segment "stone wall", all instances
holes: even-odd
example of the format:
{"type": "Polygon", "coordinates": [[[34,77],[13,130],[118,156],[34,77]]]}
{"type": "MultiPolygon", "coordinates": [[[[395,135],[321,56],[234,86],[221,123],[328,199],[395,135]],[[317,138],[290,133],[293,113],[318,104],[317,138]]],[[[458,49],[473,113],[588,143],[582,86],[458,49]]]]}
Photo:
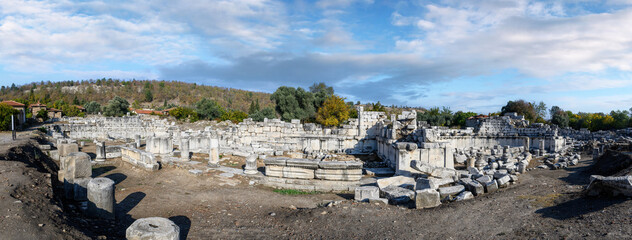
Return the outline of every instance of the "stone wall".
{"type": "Polygon", "coordinates": [[[154,171],[159,169],[159,165],[154,155],[154,154],[137,149],[129,147],[120,147],[121,156],[122,160],[135,166],[140,167],[145,170],[154,171]]]}
{"type": "Polygon", "coordinates": [[[283,188],[287,188],[304,190],[327,191],[350,191],[357,187],[362,176],[362,162],[354,161],[325,161],[309,159],[295,159],[291,158],[278,157],[264,159],[266,180],[263,183],[269,186],[283,188]]]}

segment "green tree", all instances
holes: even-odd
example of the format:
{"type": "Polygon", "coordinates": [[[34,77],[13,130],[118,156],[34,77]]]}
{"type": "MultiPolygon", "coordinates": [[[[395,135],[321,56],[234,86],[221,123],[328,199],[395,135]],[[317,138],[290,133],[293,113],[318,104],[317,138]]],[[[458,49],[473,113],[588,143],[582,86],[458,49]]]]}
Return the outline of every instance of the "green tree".
{"type": "Polygon", "coordinates": [[[85,104],[84,107],[86,111],[86,113],[91,114],[99,114],[97,113],[101,112],[101,105],[95,101],[92,101],[85,104]]]}
{"type": "Polygon", "coordinates": [[[128,111],[129,105],[128,101],[118,96],[117,96],[110,100],[104,109],[104,115],[107,116],[121,116],[125,115],[128,111]]]}
{"type": "Polygon", "coordinates": [[[314,97],[311,92],[307,92],[300,87],[296,89],[291,87],[281,86],[271,95],[270,99],[276,103],[276,107],[275,109],[283,121],[289,121],[292,119],[297,119],[306,120],[314,117],[315,113],[314,102],[314,97]]]}
{"type": "Polygon", "coordinates": [[[204,98],[203,99],[196,103],[196,111],[199,116],[200,119],[212,120],[220,118],[224,113],[225,111],[216,101],[204,98]]]}
{"type": "Polygon", "coordinates": [[[382,112],[386,112],[386,109],[380,102],[379,100],[377,103],[370,103],[370,107],[371,106],[368,111],[375,111],[382,112]]]}
{"type": "Polygon", "coordinates": [[[338,126],[349,118],[349,106],[345,103],[343,98],[334,95],[327,98],[323,104],[318,110],[316,117],[316,121],[321,124],[325,126],[338,126]]]}
{"type": "Polygon", "coordinates": [[[265,118],[269,119],[273,119],[277,117],[274,109],[270,107],[266,107],[261,110],[254,113],[249,116],[249,117],[253,119],[253,121],[261,122],[264,121],[265,118]]]}
{"type": "Polygon", "coordinates": [[[466,120],[471,117],[477,116],[479,114],[472,112],[465,112],[459,111],[455,113],[453,120],[453,126],[457,126],[461,127],[461,128],[466,126],[466,120]]]}
{"type": "Polygon", "coordinates": [[[251,104],[248,111],[248,114],[253,114],[261,110],[260,109],[258,98],[255,103],[254,99],[252,102],[251,100],[251,104]]]}
{"type": "Polygon", "coordinates": [[[153,94],[152,92],[149,88],[145,88],[144,91],[144,101],[147,102],[152,102],[154,97],[153,98],[153,94]]]}
{"type": "Polygon", "coordinates": [[[569,117],[567,113],[559,107],[557,106],[552,106],[550,110],[551,119],[551,123],[556,125],[562,128],[565,128],[569,126],[569,117]]]}
{"type": "Polygon", "coordinates": [[[509,101],[506,105],[502,107],[501,115],[504,115],[505,113],[514,112],[518,113],[519,115],[523,115],[526,119],[532,122],[536,122],[535,121],[538,117],[538,115],[533,105],[523,100],[517,100],[515,101],[509,101]]]}
{"type": "Polygon", "coordinates": [[[330,97],[334,95],[334,91],[333,87],[328,86],[324,83],[320,83],[316,84],[316,83],[309,87],[310,92],[314,94],[314,105],[315,109],[317,109],[321,107],[326,100],[330,97]]]}
{"type": "Polygon", "coordinates": [[[11,130],[11,116],[15,114],[15,120],[17,120],[17,114],[19,114],[19,111],[10,106],[6,104],[0,104],[0,130],[4,131],[9,130],[11,130]]]}

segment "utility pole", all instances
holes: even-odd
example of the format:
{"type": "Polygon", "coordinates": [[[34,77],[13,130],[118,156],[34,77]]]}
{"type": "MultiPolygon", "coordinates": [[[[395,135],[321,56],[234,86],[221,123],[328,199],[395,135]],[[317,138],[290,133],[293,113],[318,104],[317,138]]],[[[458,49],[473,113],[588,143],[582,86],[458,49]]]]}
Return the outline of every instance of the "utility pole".
{"type": "Polygon", "coordinates": [[[14,115],[11,115],[11,121],[12,135],[12,139],[15,140],[16,138],[16,131],[15,126],[14,115]]]}

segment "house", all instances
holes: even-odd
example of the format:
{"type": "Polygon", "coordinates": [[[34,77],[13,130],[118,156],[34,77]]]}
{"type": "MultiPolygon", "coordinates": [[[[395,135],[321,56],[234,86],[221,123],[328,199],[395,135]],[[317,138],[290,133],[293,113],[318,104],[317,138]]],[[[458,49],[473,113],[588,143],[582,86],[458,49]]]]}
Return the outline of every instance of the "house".
{"type": "Polygon", "coordinates": [[[38,112],[43,109],[46,110],[47,110],[47,106],[45,104],[41,104],[39,101],[38,103],[29,105],[30,110],[31,108],[32,118],[36,118],[38,112]]]}
{"type": "Polygon", "coordinates": [[[49,108],[48,111],[49,120],[50,119],[58,119],[62,118],[62,110],[57,109],[53,108],[49,108]]]}
{"type": "Polygon", "coordinates": [[[26,105],[18,102],[12,101],[2,101],[0,104],[5,104],[10,106],[19,111],[19,113],[16,119],[15,120],[17,121],[16,125],[19,125],[26,122],[26,105]]]}
{"type": "Polygon", "coordinates": [[[83,107],[79,105],[75,105],[76,108],[81,112],[86,112],[86,109],[83,107]]]}
{"type": "Polygon", "coordinates": [[[176,107],[172,107],[172,108],[165,109],[161,111],[162,113],[162,115],[169,115],[169,112],[172,110],[176,109],[176,107]]]}

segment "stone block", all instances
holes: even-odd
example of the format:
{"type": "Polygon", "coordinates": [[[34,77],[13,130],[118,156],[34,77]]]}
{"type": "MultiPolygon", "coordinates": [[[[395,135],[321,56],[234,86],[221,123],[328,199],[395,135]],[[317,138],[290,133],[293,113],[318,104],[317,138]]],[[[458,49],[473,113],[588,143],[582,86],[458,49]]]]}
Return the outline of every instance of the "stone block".
{"type": "Polygon", "coordinates": [[[464,191],[465,191],[465,187],[462,185],[456,185],[454,186],[446,187],[442,187],[438,189],[438,190],[440,194],[440,198],[443,199],[449,196],[453,197],[459,194],[464,191]]]}
{"type": "Polygon", "coordinates": [[[434,189],[424,189],[422,190],[417,190],[416,193],[415,200],[415,204],[417,209],[432,208],[439,206],[441,204],[439,192],[434,189]]]}
{"type": "Polygon", "coordinates": [[[310,169],[317,169],[318,167],[319,162],[318,160],[304,159],[287,159],[286,162],[286,166],[291,167],[301,168],[310,169]]]}
{"type": "Polygon", "coordinates": [[[406,188],[393,185],[384,188],[380,190],[385,197],[392,203],[395,204],[399,204],[408,202],[414,199],[415,193],[413,190],[406,188]]]}
{"type": "Polygon", "coordinates": [[[74,152],[62,158],[63,164],[64,178],[69,180],[73,180],[79,178],[87,178],[92,176],[92,169],[91,160],[90,156],[86,153],[80,152],[74,152]]]}
{"type": "Polygon", "coordinates": [[[492,180],[492,181],[486,183],[482,183],[482,184],[485,188],[485,192],[488,193],[492,193],[498,190],[498,185],[496,180],[492,180]]]}
{"type": "Polygon", "coordinates": [[[321,161],[318,163],[318,167],[322,169],[346,169],[347,167],[347,165],[345,161],[321,161]]]}
{"type": "Polygon", "coordinates": [[[270,165],[281,166],[286,166],[286,160],[289,158],[279,157],[275,157],[273,158],[266,158],[264,161],[264,163],[266,166],[270,165]]]}
{"type": "Polygon", "coordinates": [[[509,175],[505,174],[503,177],[496,179],[497,182],[499,187],[502,188],[507,187],[511,179],[509,175]]]}
{"type": "Polygon", "coordinates": [[[359,161],[345,161],[346,165],[347,165],[347,169],[362,169],[363,167],[363,163],[359,161]]]}
{"type": "Polygon", "coordinates": [[[632,176],[629,175],[625,176],[614,176],[606,177],[598,175],[590,175],[590,183],[587,188],[587,194],[590,196],[596,196],[602,194],[607,194],[613,196],[623,195],[628,197],[632,197],[632,176]]]}
{"type": "Polygon", "coordinates": [[[296,167],[285,166],[282,171],[283,173],[282,177],[286,178],[307,179],[313,179],[314,177],[314,170],[312,169],[308,169],[296,167]]]}
{"type": "Polygon", "coordinates": [[[380,198],[379,193],[379,188],[374,186],[361,186],[363,187],[359,187],[355,188],[355,195],[354,199],[357,201],[368,201],[372,199],[378,199],[380,198]]]}
{"type": "Polygon", "coordinates": [[[75,143],[62,143],[58,149],[59,155],[60,158],[69,155],[69,154],[74,152],[78,152],[78,145],[75,143]]]}
{"type": "Polygon", "coordinates": [[[359,181],[362,177],[362,169],[316,169],[314,172],[315,178],[319,179],[328,180],[351,181],[359,181]]]}
{"type": "Polygon", "coordinates": [[[488,175],[484,176],[483,176],[476,179],[476,181],[477,181],[482,184],[485,185],[485,184],[494,180],[492,176],[486,176],[488,175]]]}
{"type": "Polygon", "coordinates": [[[415,179],[411,177],[401,176],[396,176],[392,177],[379,179],[377,180],[377,184],[380,189],[383,189],[389,186],[394,186],[403,187],[411,189],[413,189],[415,185],[415,179]]]}
{"type": "Polygon", "coordinates": [[[87,189],[89,181],[93,178],[76,178],[78,179],[74,179],[74,188],[73,192],[75,201],[86,201],[88,200],[87,195],[87,189]]]}
{"type": "Polygon", "coordinates": [[[283,170],[284,166],[268,165],[266,165],[265,168],[265,175],[270,177],[274,177],[283,178],[283,170]]]}
{"type": "Polygon", "coordinates": [[[476,196],[478,196],[484,194],[485,190],[484,186],[480,183],[477,181],[469,180],[471,181],[462,181],[462,183],[464,183],[466,189],[470,192],[476,196]]]}

